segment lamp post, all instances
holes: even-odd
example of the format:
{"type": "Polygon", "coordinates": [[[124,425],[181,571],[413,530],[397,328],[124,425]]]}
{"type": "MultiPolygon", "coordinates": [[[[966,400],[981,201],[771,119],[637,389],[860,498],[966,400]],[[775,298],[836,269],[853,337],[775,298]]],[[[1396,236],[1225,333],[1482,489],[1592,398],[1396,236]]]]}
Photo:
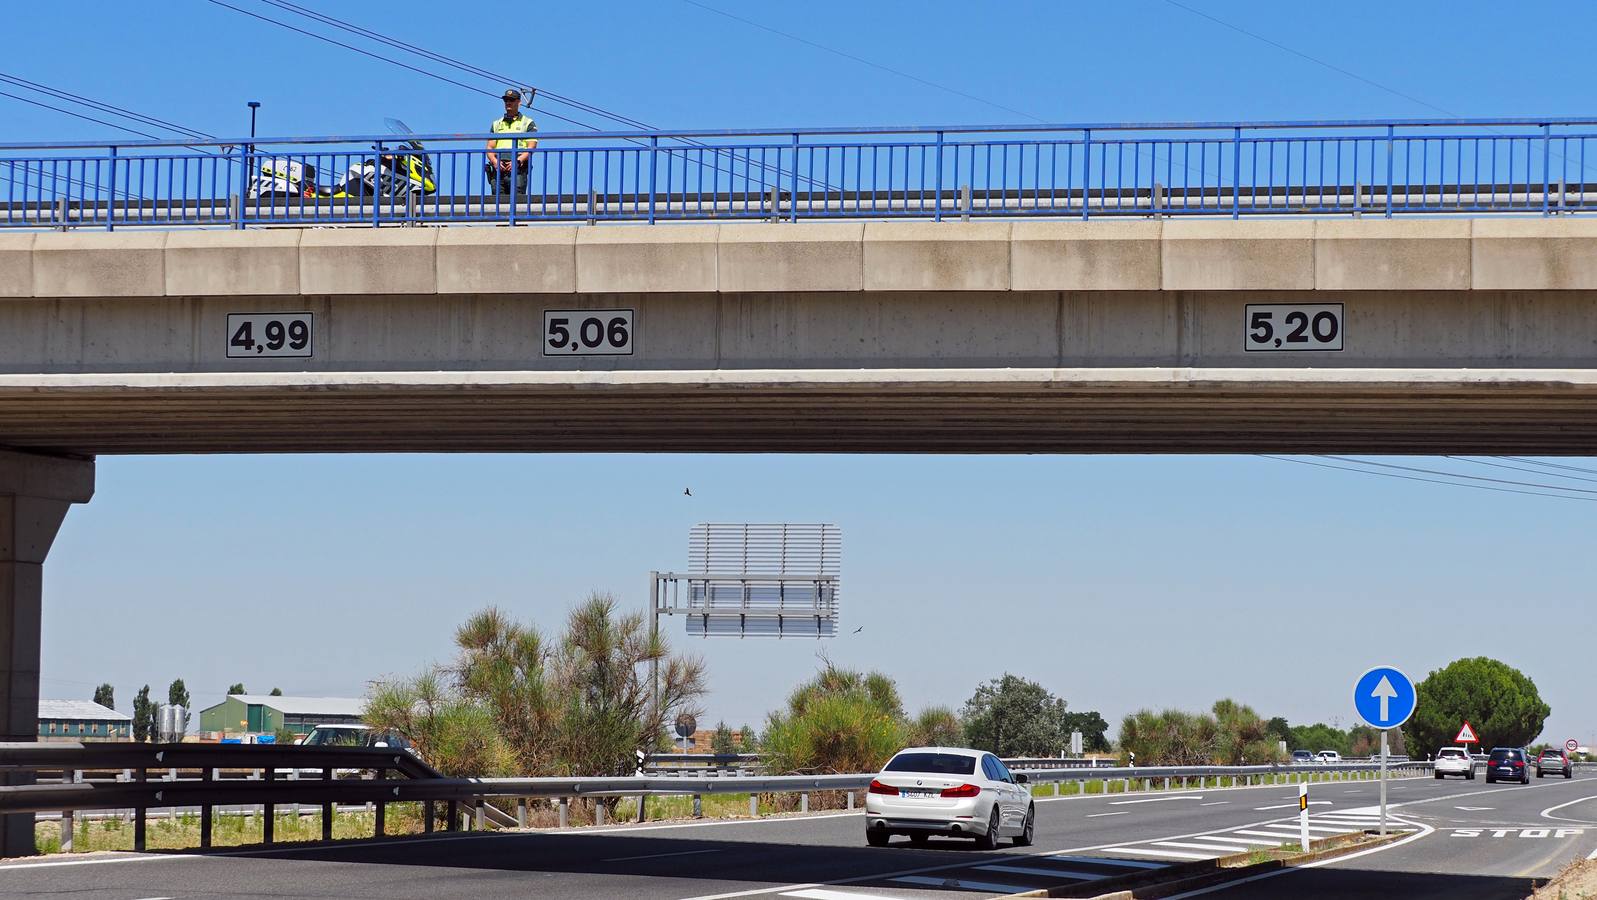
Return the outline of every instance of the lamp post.
{"type": "Polygon", "coordinates": [[[256,121],[257,111],[262,104],[258,101],[247,101],[250,112],[250,133],[251,143],[249,148],[249,152],[252,156],[255,149],[253,143],[253,139],[256,134],[256,121]]]}

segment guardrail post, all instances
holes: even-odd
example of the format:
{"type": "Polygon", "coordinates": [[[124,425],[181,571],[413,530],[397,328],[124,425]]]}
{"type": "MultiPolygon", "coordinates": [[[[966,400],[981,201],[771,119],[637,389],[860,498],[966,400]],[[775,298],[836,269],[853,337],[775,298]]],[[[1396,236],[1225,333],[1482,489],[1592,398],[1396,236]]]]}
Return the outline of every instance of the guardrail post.
{"type": "MultiPolygon", "coordinates": [[[[374,820],[374,837],[382,837],[385,832],[386,799],[378,799],[373,806],[374,820]]],[[[379,768],[376,772],[376,780],[386,780],[388,769],[379,768]]]]}
{"type": "Polygon", "coordinates": [[[846,794],[846,808],[852,811],[855,807],[855,796],[853,791],[848,791],[846,794]]]}
{"type": "MultiPolygon", "coordinates": [[[[329,842],[332,838],[333,830],[333,821],[335,814],[335,804],[329,800],[322,805],[322,839],[329,842]]],[[[323,768],[323,782],[331,782],[334,778],[334,768],[329,765],[323,768]]]]}
{"type": "Polygon", "coordinates": [[[1152,218],[1157,219],[1162,218],[1164,191],[1163,185],[1156,180],[1153,185],[1151,196],[1152,210],[1152,218]]]}
{"type": "Polygon", "coordinates": [[[973,194],[971,185],[967,184],[962,184],[959,189],[961,221],[970,221],[973,202],[973,194]]]}
{"type": "Polygon", "coordinates": [[[480,831],[484,830],[485,826],[484,822],[485,818],[484,804],[480,802],[475,805],[474,814],[473,830],[480,831]]]}
{"type": "Polygon", "coordinates": [[[1356,180],[1354,187],[1354,191],[1352,215],[1355,219],[1361,217],[1363,184],[1356,180]]]}
{"type": "Polygon", "coordinates": [[[1059,781],[1055,781],[1052,786],[1053,788],[1053,796],[1060,796],[1061,784],[1059,781]]]}
{"type": "MultiPolygon", "coordinates": [[[[274,838],[275,824],[275,804],[268,802],[263,805],[263,843],[271,844],[274,838]]],[[[275,769],[267,767],[264,771],[264,780],[269,784],[275,780],[275,769]]]]}
{"type": "Polygon", "coordinates": [[[1170,788],[1171,781],[1169,777],[1164,778],[1164,790],[1169,790],[1170,788]]]}
{"type": "Polygon", "coordinates": [[[1131,790],[1131,779],[1128,777],[1123,779],[1123,793],[1129,793],[1131,790]]]}
{"type": "Polygon", "coordinates": [[[1091,129],[1083,129],[1081,193],[1082,205],[1081,217],[1085,222],[1089,217],[1090,194],[1089,187],[1091,146],[1091,129]]]}
{"type": "Polygon", "coordinates": [[[800,146],[801,135],[795,131],[792,142],[792,166],[789,177],[790,205],[790,221],[797,223],[799,216],[797,197],[798,193],[798,177],[800,146]]]}
{"type": "Polygon", "coordinates": [[[569,798],[565,797],[560,797],[558,804],[558,827],[563,829],[569,827],[569,798]]]}
{"type": "Polygon", "coordinates": [[[1547,215],[1547,193],[1549,182],[1549,176],[1552,176],[1552,130],[1544,123],[1541,127],[1541,214],[1547,215]]]}
{"type": "Polygon", "coordinates": [[[943,157],[945,142],[945,136],[943,131],[936,131],[936,140],[935,158],[936,176],[933,183],[934,193],[934,222],[942,222],[942,199],[943,157]]]}
{"type": "Polygon", "coordinates": [[[108,148],[108,189],[106,199],[106,230],[111,232],[114,228],[114,214],[115,204],[117,148],[113,145],[108,148]]]}
{"type": "Polygon", "coordinates": [[[1144,778],[1144,784],[1143,789],[1146,793],[1146,791],[1151,791],[1151,778],[1144,778]]]}
{"type": "Polygon", "coordinates": [[[606,824],[607,809],[604,804],[603,798],[595,798],[594,803],[594,824],[602,826],[606,824]]]}
{"type": "Polygon", "coordinates": [[[74,818],[72,810],[62,810],[60,824],[60,852],[69,853],[73,851],[74,818]]]}
{"type": "Polygon", "coordinates": [[[650,139],[649,164],[649,189],[648,220],[649,224],[656,224],[656,190],[658,143],[658,135],[652,135],[650,139]]]}
{"type": "Polygon", "coordinates": [[[807,792],[801,793],[800,800],[800,813],[807,813],[809,810],[809,794],[807,792]]]}
{"type": "Polygon", "coordinates": [[[1393,209],[1394,172],[1394,159],[1395,147],[1393,126],[1387,125],[1387,176],[1385,214],[1385,218],[1391,218],[1393,209]]]}
{"type": "Polygon", "coordinates": [[[459,826],[459,809],[457,800],[452,799],[447,802],[447,815],[446,830],[453,832],[458,830],[459,826]]]}
{"type": "Polygon", "coordinates": [[[526,797],[518,798],[516,818],[518,828],[526,828],[528,819],[528,802],[526,797]]]}
{"type": "MultiPolygon", "coordinates": [[[[134,808],[134,852],[143,852],[146,848],[147,827],[146,814],[146,807],[141,805],[134,808]]],[[[147,770],[141,767],[137,771],[135,778],[137,783],[142,787],[148,780],[147,770]]]]}
{"type": "Polygon", "coordinates": [[[758,808],[758,794],[751,793],[749,799],[749,813],[751,817],[756,817],[759,815],[758,808]]]}
{"type": "Polygon", "coordinates": [[[1237,219],[1240,215],[1240,163],[1241,149],[1240,144],[1241,128],[1234,128],[1233,144],[1233,201],[1232,218],[1237,219]]]}
{"type": "Polygon", "coordinates": [[[779,187],[774,185],[769,189],[768,201],[770,209],[770,215],[767,221],[778,224],[781,220],[780,211],[780,191],[779,187]]]}
{"type": "Polygon", "coordinates": [[[647,795],[641,794],[638,797],[636,821],[641,824],[647,820],[647,813],[646,809],[647,795]]]}
{"type": "MultiPolygon", "coordinates": [[[[211,846],[212,834],[212,822],[214,807],[209,803],[201,803],[200,844],[202,849],[207,849],[211,846]]],[[[208,787],[215,776],[215,769],[205,767],[202,771],[202,780],[208,787]]]]}
{"type": "Polygon", "coordinates": [[[426,800],[423,805],[423,827],[424,833],[431,833],[434,829],[435,803],[431,800],[426,800]]]}

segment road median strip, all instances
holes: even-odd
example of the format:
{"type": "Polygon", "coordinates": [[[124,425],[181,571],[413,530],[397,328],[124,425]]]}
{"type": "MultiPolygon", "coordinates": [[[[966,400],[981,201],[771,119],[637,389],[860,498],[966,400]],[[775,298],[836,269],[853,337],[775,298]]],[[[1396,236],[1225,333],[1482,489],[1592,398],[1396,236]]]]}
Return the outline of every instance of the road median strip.
{"type": "Polygon", "coordinates": [[[1079,882],[1006,895],[1015,898],[1078,898],[1082,900],[1153,900],[1189,891],[1253,877],[1271,871],[1324,861],[1349,853],[1377,848],[1409,836],[1410,831],[1395,831],[1383,837],[1364,832],[1350,833],[1311,841],[1309,852],[1280,849],[1247,851],[1217,858],[1171,865],[1083,883],[1079,882]]]}

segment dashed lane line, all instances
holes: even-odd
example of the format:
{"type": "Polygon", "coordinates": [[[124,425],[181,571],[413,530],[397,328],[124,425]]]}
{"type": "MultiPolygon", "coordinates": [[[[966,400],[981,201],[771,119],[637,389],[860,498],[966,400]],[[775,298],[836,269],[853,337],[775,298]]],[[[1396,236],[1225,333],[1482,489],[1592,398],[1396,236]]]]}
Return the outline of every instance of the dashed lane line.
{"type": "Polygon", "coordinates": [[[1202,800],[1204,795],[1200,794],[1184,794],[1132,800],[1112,801],[1108,804],[1116,806],[1142,804],[1179,800],[1202,800]]]}
{"type": "Polygon", "coordinates": [[[1084,818],[1093,818],[1126,815],[1131,813],[1128,811],[1120,811],[1116,812],[1112,812],[1086,815],[1084,818]]]}

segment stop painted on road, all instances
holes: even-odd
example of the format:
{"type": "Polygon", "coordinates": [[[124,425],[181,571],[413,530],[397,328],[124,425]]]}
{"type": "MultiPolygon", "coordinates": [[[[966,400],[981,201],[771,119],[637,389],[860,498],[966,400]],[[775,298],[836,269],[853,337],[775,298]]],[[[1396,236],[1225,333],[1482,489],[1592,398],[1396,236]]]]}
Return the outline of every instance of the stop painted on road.
{"type": "Polygon", "coordinates": [[[1529,838],[1565,838],[1584,834],[1585,829],[1575,828],[1562,828],[1558,829],[1538,828],[1456,828],[1451,830],[1450,837],[1469,838],[1483,837],[1504,838],[1508,837],[1529,838]]]}

